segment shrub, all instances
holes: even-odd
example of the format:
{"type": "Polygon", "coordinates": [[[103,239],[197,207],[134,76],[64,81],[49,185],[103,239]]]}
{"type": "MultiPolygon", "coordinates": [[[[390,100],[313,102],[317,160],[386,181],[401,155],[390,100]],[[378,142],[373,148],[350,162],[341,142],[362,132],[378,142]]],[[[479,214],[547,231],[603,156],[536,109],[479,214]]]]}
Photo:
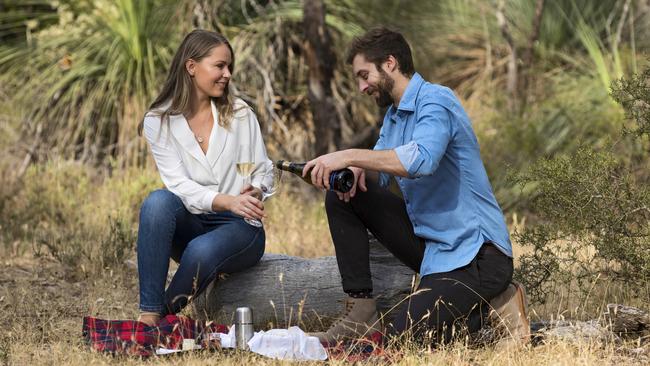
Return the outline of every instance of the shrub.
{"type": "MultiPolygon", "coordinates": [[[[506,211],[514,210],[526,212],[528,204],[529,191],[522,194],[504,172],[504,166],[515,172],[526,170],[530,165],[541,157],[549,158],[566,154],[574,154],[581,144],[598,147],[604,146],[607,136],[611,136],[620,130],[624,117],[621,107],[615,104],[607,93],[597,87],[600,81],[593,77],[582,76],[576,73],[568,72],[538,81],[539,85],[535,103],[531,103],[521,115],[506,114],[500,109],[472,111],[477,117],[475,121],[477,132],[482,148],[481,154],[499,202],[506,211]],[[583,92],[590,89],[590,93],[583,92]]],[[[504,97],[495,92],[493,103],[497,104],[504,97]]]]}
{"type": "MultiPolygon", "coordinates": [[[[616,144],[610,144],[601,150],[591,147],[582,147],[574,154],[542,159],[532,165],[528,172],[516,175],[512,181],[523,186],[532,186],[534,192],[530,208],[539,218],[539,224],[515,233],[514,239],[522,244],[531,248],[531,252],[520,257],[521,264],[516,275],[528,288],[534,300],[543,302],[552,283],[576,284],[578,289],[588,293],[588,285],[598,276],[614,281],[624,281],[634,288],[643,289],[650,278],[650,190],[645,172],[648,162],[646,153],[638,160],[619,155],[616,144]]],[[[648,132],[650,95],[647,82],[650,71],[646,70],[642,75],[615,82],[612,95],[626,109],[626,115],[634,120],[636,136],[641,137],[648,132]]],[[[648,296],[642,292],[637,292],[637,296],[648,296]]],[[[620,143],[628,143],[624,138],[620,143]]]]}
{"type": "Polygon", "coordinates": [[[542,160],[537,163],[525,174],[520,174],[517,178],[518,183],[535,185],[535,196],[531,202],[531,209],[539,216],[541,223],[514,234],[515,240],[533,248],[532,254],[521,255],[518,278],[526,284],[535,300],[544,299],[544,282],[551,280],[567,283],[575,280],[580,289],[587,289],[593,278],[600,274],[612,279],[638,281],[643,285],[650,275],[650,190],[638,182],[631,172],[623,168],[611,151],[596,152],[589,148],[582,148],[574,155],[542,160]]]}
{"type": "Polygon", "coordinates": [[[626,128],[626,132],[632,132],[640,137],[646,137],[650,136],[650,66],[640,74],[628,78],[624,78],[614,82],[612,90],[612,97],[623,106],[626,112],[626,116],[633,122],[633,128],[626,128]]]}

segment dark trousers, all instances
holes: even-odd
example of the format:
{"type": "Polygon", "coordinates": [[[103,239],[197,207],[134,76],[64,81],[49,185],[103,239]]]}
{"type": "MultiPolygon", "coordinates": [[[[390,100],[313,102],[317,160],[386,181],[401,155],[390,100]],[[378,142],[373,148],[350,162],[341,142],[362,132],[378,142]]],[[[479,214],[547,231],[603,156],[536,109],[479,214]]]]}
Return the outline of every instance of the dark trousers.
{"type": "MultiPolygon", "coordinates": [[[[472,332],[480,329],[488,311],[488,301],[506,289],[512,278],[513,266],[512,260],[491,244],[485,242],[476,256],[469,264],[449,272],[423,275],[416,290],[388,316],[393,318],[386,328],[388,336],[393,337],[409,334],[420,340],[430,339],[434,344],[452,340],[452,335],[461,334],[463,329],[472,332]]],[[[375,179],[367,179],[368,192],[359,192],[347,203],[339,199],[335,193],[329,191],[326,196],[326,210],[344,291],[348,293],[358,291],[373,290],[369,262],[369,231],[392,253],[403,263],[418,273],[423,259],[425,244],[423,239],[416,236],[407,214],[403,199],[378,185],[375,179]]]]}

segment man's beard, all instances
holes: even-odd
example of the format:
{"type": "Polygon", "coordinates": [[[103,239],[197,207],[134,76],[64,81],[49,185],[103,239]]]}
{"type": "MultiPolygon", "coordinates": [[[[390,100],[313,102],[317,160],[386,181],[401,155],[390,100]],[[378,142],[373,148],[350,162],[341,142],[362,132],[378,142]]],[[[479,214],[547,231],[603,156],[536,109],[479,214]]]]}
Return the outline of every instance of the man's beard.
{"type": "Polygon", "coordinates": [[[377,105],[382,108],[390,106],[394,102],[390,93],[394,86],[394,81],[383,69],[379,69],[380,77],[377,87],[378,96],[375,100],[377,105]]]}

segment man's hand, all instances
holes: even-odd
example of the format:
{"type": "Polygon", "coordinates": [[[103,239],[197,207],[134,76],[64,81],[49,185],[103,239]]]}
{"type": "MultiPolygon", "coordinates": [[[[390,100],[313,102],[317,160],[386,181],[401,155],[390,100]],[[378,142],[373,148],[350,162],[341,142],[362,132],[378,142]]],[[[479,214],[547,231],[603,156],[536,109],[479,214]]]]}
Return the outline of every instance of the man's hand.
{"type": "Polygon", "coordinates": [[[330,188],[329,181],[330,175],[332,171],[338,170],[346,168],[349,164],[347,159],[349,150],[344,150],[323,155],[307,162],[303,169],[302,176],[304,177],[311,168],[311,181],[314,186],[322,190],[330,188]]]}
{"type": "Polygon", "coordinates": [[[339,199],[348,202],[354,197],[357,191],[357,186],[361,191],[365,192],[367,191],[366,182],[366,174],[364,169],[356,167],[348,167],[354,174],[355,180],[353,186],[349,192],[343,193],[336,191],[336,193],[339,199]]]}

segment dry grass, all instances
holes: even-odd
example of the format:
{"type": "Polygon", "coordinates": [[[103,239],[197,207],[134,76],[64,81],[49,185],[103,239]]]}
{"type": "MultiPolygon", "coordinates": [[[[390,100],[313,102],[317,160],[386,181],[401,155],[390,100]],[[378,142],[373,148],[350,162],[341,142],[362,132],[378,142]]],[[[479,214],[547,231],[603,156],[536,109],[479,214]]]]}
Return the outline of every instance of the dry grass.
{"type": "MultiPolygon", "coordinates": [[[[0,321],[3,331],[0,335],[0,363],[15,365],[141,365],[145,364],[176,365],[246,365],[250,364],[271,365],[289,363],[272,360],[249,354],[230,352],[199,352],[187,355],[162,357],[156,357],[149,360],[108,356],[90,352],[83,343],[80,335],[81,317],[89,313],[111,318],[130,318],[134,316],[137,303],[135,273],[128,270],[120,273],[108,272],[94,279],[88,278],[73,282],[67,281],[65,269],[60,264],[44,259],[22,258],[3,262],[5,269],[0,278],[0,321]]],[[[403,357],[399,361],[399,365],[466,365],[470,364],[501,365],[593,365],[616,364],[625,365],[640,364],[642,359],[626,353],[618,346],[585,341],[576,343],[570,342],[552,341],[547,344],[513,351],[506,351],[489,348],[472,348],[459,343],[434,351],[416,348],[405,344],[403,357]]],[[[333,365],[344,364],[334,360],[333,365]]]]}
{"type": "MultiPolygon", "coordinates": [[[[311,258],[322,256],[335,255],[324,210],[322,194],[312,187],[306,187],[307,195],[288,189],[281,190],[277,195],[266,202],[267,218],[265,222],[267,243],[266,252],[284,254],[311,258]]],[[[289,176],[283,176],[283,185],[290,188],[296,185],[307,185],[299,179],[289,176]]]]}
{"type": "MultiPolygon", "coordinates": [[[[63,214],[86,227],[93,235],[108,237],[105,218],[113,212],[132,220],[132,227],[123,230],[135,230],[138,202],[146,193],[140,191],[160,185],[152,180],[153,172],[119,172],[108,179],[75,165],[51,164],[39,173],[47,182],[32,180],[23,182],[25,190],[34,194],[22,196],[20,202],[8,203],[1,217],[0,254],[3,258],[0,282],[0,364],[19,365],[84,365],[88,364],[135,365],[147,364],[180,365],[218,364],[223,365],[257,364],[270,365],[282,362],[246,354],[230,352],[200,352],[188,355],[155,358],[148,360],[110,357],[89,351],[81,336],[81,320],[84,315],[93,315],[105,318],[127,319],[136,317],[138,299],[137,276],[134,270],[125,266],[104,267],[93,265],[80,269],[79,263],[64,263],[55,260],[38,241],[8,235],[8,218],[35,215],[31,210],[40,209],[35,200],[61,203],[61,197],[74,197],[80,205],[53,207],[54,216],[41,216],[48,223],[47,230],[55,230],[52,219],[63,214]],[[68,182],[81,182],[80,177],[94,184],[72,184],[68,182]],[[92,200],[79,196],[80,191],[92,196],[92,200]]],[[[649,358],[630,352],[637,345],[583,341],[577,342],[557,340],[539,346],[508,352],[488,347],[477,348],[458,343],[433,352],[407,344],[403,346],[403,356],[398,363],[403,365],[532,364],[550,365],[575,364],[593,365],[612,364],[641,364],[649,358]]],[[[322,195],[295,178],[289,178],[281,192],[267,203],[267,252],[314,257],[334,254],[322,203],[322,195]]],[[[575,299],[567,289],[559,289],[545,306],[531,306],[533,320],[546,319],[598,318],[607,302],[616,302],[645,307],[648,305],[631,302],[632,296],[623,288],[611,286],[599,279],[588,299],[575,299]]],[[[134,258],[134,243],[127,243],[127,258],[134,258]]],[[[511,228],[523,225],[522,220],[510,217],[511,228]]],[[[97,264],[97,258],[89,257],[84,263],[97,264]]],[[[515,245],[515,253],[522,253],[523,249],[515,245]]],[[[98,246],[97,242],[87,242],[88,247],[98,246]]]]}
{"type": "MultiPolygon", "coordinates": [[[[638,360],[621,356],[613,349],[603,349],[598,345],[583,344],[575,345],[563,343],[555,343],[539,347],[512,352],[499,352],[491,350],[471,350],[461,346],[448,348],[434,352],[410,352],[399,361],[399,365],[467,365],[471,364],[504,365],[631,365],[641,364],[638,360]]],[[[12,359],[12,364],[31,364],[80,365],[90,364],[95,365],[140,365],[144,364],[167,365],[265,365],[290,364],[290,362],[273,360],[252,354],[234,353],[199,353],[188,355],[155,358],[145,361],[135,359],[119,358],[94,354],[84,351],[82,346],[58,342],[33,349],[12,359]]],[[[337,365],[350,364],[342,361],[333,361],[328,364],[337,365]]],[[[29,344],[17,344],[16,347],[33,347],[29,344]]],[[[322,362],[304,362],[300,364],[322,364],[322,362]]]]}

